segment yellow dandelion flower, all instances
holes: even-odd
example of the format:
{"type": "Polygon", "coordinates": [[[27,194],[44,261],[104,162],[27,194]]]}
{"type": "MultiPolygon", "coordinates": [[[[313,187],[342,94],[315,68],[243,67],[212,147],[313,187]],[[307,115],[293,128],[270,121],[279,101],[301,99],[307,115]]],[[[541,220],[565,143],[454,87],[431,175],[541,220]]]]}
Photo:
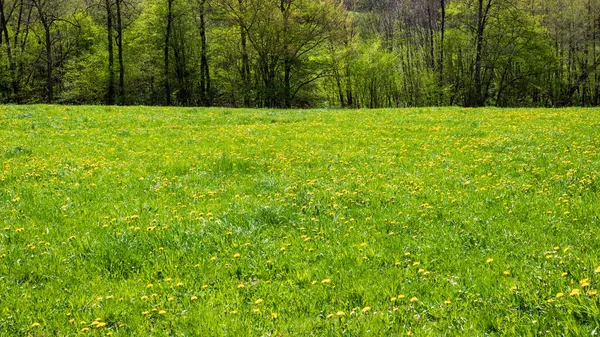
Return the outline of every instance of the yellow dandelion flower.
{"type": "Polygon", "coordinates": [[[587,295],[591,297],[594,296],[595,296],[599,293],[598,292],[597,290],[591,290],[587,292],[587,295]]]}
{"type": "Polygon", "coordinates": [[[263,299],[259,299],[261,298],[258,299],[253,303],[257,304],[261,304],[263,301],[263,299]]]}
{"type": "Polygon", "coordinates": [[[401,294],[396,297],[399,299],[404,299],[405,297],[405,295],[401,294]]]}
{"type": "Polygon", "coordinates": [[[166,311],[165,310],[162,310],[158,311],[159,316],[160,315],[162,315],[166,314],[166,311]]]}
{"type": "Polygon", "coordinates": [[[561,275],[561,276],[565,277],[569,274],[567,272],[563,272],[561,275]]]}
{"type": "Polygon", "coordinates": [[[323,284],[329,284],[331,281],[332,280],[328,278],[323,280],[320,282],[323,284]]]}
{"type": "Polygon", "coordinates": [[[153,286],[154,285],[150,283],[149,285],[148,283],[146,287],[148,288],[152,288],[153,286]]]}
{"type": "Polygon", "coordinates": [[[278,314],[276,313],[271,313],[271,318],[276,319],[274,318],[278,318],[278,314]]]}
{"type": "Polygon", "coordinates": [[[233,310],[229,312],[231,313],[230,314],[234,315],[238,313],[238,311],[237,310],[233,310]]]}
{"type": "Polygon", "coordinates": [[[106,326],[108,324],[104,322],[99,322],[96,326],[96,328],[101,328],[106,326]]]}
{"type": "Polygon", "coordinates": [[[140,314],[144,315],[144,316],[149,314],[149,311],[144,311],[140,314]]]}
{"type": "Polygon", "coordinates": [[[37,327],[41,325],[39,324],[41,323],[35,322],[31,325],[32,329],[33,327],[37,327]]]}
{"type": "Polygon", "coordinates": [[[336,315],[332,314],[329,314],[325,317],[328,319],[332,318],[336,315]]]}
{"type": "Polygon", "coordinates": [[[191,296],[191,301],[194,301],[198,299],[198,297],[196,296],[191,296]]]}
{"type": "Polygon", "coordinates": [[[580,281],[580,283],[581,287],[583,288],[588,287],[590,286],[589,279],[590,278],[587,278],[580,281]]]}
{"type": "Polygon", "coordinates": [[[369,306],[367,306],[365,307],[361,310],[364,314],[365,313],[371,310],[371,307],[369,306]]]}
{"type": "Polygon", "coordinates": [[[335,316],[342,317],[346,315],[343,311],[339,311],[335,314],[337,315],[335,316]]]}
{"type": "Polygon", "coordinates": [[[86,327],[87,328],[83,328],[81,331],[81,332],[85,332],[84,333],[89,331],[90,329],[86,327]]]}
{"type": "Polygon", "coordinates": [[[451,301],[449,300],[447,300],[443,302],[447,305],[450,305],[451,303],[451,301]]]}
{"type": "Polygon", "coordinates": [[[174,297],[170,297],[166,300],[168,301],[169,301],[169,302],[174,300],[174,297]]]}
{"type": "Polygon", "coordinates": [[[507,270],[502,273],[506,276],[509,276],[511,274],[510,271],[507,270]]]}
{"type": "Polygon", "coordinates": [[[145,295],[140,298],[142,300],[147,300],[148,298],[149,297],[145,295]]]}
{"type": "Polygon", "coordinates": [[[570,296],[579,296],[581,295],[581,291],[577,288],[573,289],[570,293],[570,296]]]}
{"type": "Polygon", "coordinates": [[[416,297],[412,297],[410,300],[410,302],[417,302],[418,300],[418,298],[416,297]]]}
{"type": "Polygon", "coordinates": [[[235,253],[233,257],[235,258],[239,258],[241,255],[239,253],[235,253]]]}
{"type": "Polygon", "coordinates": [[[179,282],[175,285],[178,287],[180,287],[184,285],[182,282],[179,282]]]}
{"type": "Polygon", "coordinates": [[[488,258],[486,261],[486,263],[490,264],[491,263],[495,260],[492,258],[488,258]]]}
{"type": "Polygon", "coordinates": [[[598,266],[595,270],[596,273],[600,273],[600,266],[598,266]]]}

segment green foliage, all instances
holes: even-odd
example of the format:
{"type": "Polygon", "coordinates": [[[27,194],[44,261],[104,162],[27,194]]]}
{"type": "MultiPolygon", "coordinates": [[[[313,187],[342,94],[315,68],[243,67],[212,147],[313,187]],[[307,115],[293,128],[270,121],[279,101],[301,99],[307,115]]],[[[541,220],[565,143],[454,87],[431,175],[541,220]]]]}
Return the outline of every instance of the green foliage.
{"type": "Polygon", "coordinates": [[[167,45],[166,39],[168,2],[153,0],[37,0],[30,3],[24,0],[3,0],[1,10],[7,23],[0,44],[0,103],[32,103],[51,100],[59,103],[94,104],[103,103],[161,105],[168,103],[184,106],[211,105],[259,107],[307,107],[314,106],[379,107],[471,105],[525,106],[598,105],[600,101],[600,35],[596,24],[600,15],[600,3],[585,0],[551,3],[541,1],[473,0],[340,1],[332,0],[173,0],[171,30],[167,45]],[[112,35],[114,87],[118,87],[118,98],[110,100],[108,35],[112,35]],[[122,37],[123,91],[117,48],[118,36],[122,37]],[[119,33],[117,21],[120,16],[122,27],[119,33]],[[484,9],[479,17],[479,3],[484,9]]]}

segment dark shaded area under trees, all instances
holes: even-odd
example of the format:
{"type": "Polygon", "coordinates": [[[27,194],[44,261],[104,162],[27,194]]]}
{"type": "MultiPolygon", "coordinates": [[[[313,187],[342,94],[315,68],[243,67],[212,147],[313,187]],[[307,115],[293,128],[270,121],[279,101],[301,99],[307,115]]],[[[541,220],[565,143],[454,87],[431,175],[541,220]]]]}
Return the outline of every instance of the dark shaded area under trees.
{"type": "Polygon", "coordinates": [[[0,0],[0,103],[136,104],[190,106],[287,107],[339,106],[368,108],[449,105],[478,106],[596,106],[600,104],[600,0],[179,0],[0,0]]]}

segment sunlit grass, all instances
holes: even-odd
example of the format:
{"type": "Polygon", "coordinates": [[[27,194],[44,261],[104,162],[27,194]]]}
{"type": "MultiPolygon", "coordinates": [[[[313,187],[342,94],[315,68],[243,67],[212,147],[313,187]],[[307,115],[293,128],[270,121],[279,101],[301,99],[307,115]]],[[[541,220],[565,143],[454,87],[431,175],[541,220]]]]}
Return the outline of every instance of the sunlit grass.
{"type": "Polygon", "coordinates": [[[245,336],[520,335],[589,335],[600,331],[600,302],[597,293],[600,281],[599,227],[600,109],[535,110],[467,109],[453,108],[361,111],[325,110],[289,111],[258,110],[36,106],[0,107],[0,336],[102,335],[245,336]]]}

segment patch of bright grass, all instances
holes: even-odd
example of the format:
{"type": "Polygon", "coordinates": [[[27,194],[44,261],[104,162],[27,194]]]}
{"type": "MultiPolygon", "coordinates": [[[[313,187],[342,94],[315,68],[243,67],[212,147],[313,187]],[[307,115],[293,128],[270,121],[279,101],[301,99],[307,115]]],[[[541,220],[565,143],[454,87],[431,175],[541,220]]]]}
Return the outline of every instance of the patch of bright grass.
{"type": "Polygon", "coordinates": [[[245,336],[539,335],[592,335],[600,330],[599,286],[600,280],[599,229],[600,109],[476,109],[444,108],[364,111],[307,111],[39,106],[0,106],[0,336],[98,335],[245,336]]]}

